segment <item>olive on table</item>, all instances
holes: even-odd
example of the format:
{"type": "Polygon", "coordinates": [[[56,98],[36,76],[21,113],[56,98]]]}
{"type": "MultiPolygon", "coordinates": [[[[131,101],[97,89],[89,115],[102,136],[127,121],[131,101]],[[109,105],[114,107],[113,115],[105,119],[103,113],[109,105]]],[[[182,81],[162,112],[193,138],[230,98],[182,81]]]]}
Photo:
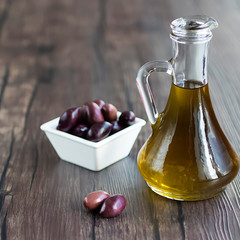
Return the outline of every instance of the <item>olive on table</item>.
{"type": "Polygon", "coordinates": [[[110,122],[118,120],[117,119],[117,108],[113,105],[108,103],[103,105],[101,110],[105,120],[106,121],[110,122]]]}
{"type": "Polygon", "coordinates": [[[85,138],[88,130],[88,127],[86,125],[82,124],[79,124],[73,128],[70,132],[72,134],[79,137],[84,138],[85,138]]]}
{"type": "Polygon", "coordinates": [[[95,210],[101,207],[101,206],[105,200],[106,199],[111,196],[107,193],[107,192],[99,190],[99,191],[92,192],[87,195],[84,199],[83,202],[84,207],[89,210],[95,210]]]}
{"type": "Polygon", "coordinates": [[[99,122],[92,125],[89,129],[86,136],[86,139],[95,142],[97,142],[104,139],[109,136],[110,133],[112,129],[112,124],[108,122],[104,121],[105,122],[99,122]]]}
{"type": "Polygon", "coordinates": [[[114,217],[120,214],[124,209],[126,205],[126,198],[122,195],[118,194],[107,198],[103,203],[100,211],[99,214],[104,217],[114,217]]]}
{"type": "Polygon", "coordinates": [[[119,123],[123,125],[124,126],[129,126],[133,124],[134,124],[135,120],[135,114],[131,111],[126,111],[122,112],[119,118],[119,123]]]}
{"type": "Polygon", "coordinates": [[[60,116],[59,122],[57,128],[58,130],[62,131],[67,132],[73,128],[74,128],[77,123],[77,122],[79,118],[79,112],[80,108],[71,108],[67,110],[60,116]]]}

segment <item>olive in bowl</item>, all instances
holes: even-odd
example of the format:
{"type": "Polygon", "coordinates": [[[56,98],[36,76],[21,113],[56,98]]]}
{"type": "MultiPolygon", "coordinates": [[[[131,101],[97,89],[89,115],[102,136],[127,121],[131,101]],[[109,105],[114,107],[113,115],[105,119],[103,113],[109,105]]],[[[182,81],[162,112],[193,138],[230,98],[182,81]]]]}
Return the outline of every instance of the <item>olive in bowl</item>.
{"type": "MultiPolygon", "coordinates": [[[[136,117],[134,124],[126,127],[119,123],[121,112],[117,112],[117,120],[112,122],[104,121],[92,124],[91,126],[81,121],[86,118],[81,116],[80,111],[85,106],[81,106],[78,110],[79,117],[77,122],[65,129],[66,131],[58,130],[61,117],[56,118],[41,125],[41,130],[43,130],[57,153],[62,160],[78,165],[93,171],[99,171],[124,158],[128,155],[141,129],[146,123],[144,120],[136,117]]],[[[71,110],[69,114],[70,117],[71,110]]]]}

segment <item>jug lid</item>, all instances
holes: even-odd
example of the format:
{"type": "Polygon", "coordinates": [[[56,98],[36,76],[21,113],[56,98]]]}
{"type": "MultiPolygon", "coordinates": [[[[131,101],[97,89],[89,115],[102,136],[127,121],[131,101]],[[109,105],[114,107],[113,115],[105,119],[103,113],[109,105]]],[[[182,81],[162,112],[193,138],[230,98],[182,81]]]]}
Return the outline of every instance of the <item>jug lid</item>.
{"type": "Polygon", "coordinates": [[[211,30],[218,27],[218,23],[217,22],[214,18],[203,15],[195,15],[193,16],[182,17],[173,21],[170,26],[172,30],[171,34],[170,35],[172,39],[177,41],[180,42],[193,42],[191,43],[198,42],[204,42],[208,41],[212,38],[212,34],[211,30]]]}

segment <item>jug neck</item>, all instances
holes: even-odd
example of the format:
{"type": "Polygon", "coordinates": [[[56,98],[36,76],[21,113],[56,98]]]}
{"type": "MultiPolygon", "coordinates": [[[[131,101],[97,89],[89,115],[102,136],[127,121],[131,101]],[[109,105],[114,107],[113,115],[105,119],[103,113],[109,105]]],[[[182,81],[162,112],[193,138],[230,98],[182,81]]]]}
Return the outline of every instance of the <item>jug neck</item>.
{"type": "Polygon", "coordinates": [[[204,15],[196,15],[182,18],[178,18],[171,23],[171,28],[172,30],[170,36],[172,40],[173,52],[173,57],[171,60],[173,71],[173,83],[178,86],[186,88],[195,88],[203,86],[207,84],[207,59],[208,49],[209,43],[212,37],[212,29],[216,28],[218,24],[215,19],[204,15]]]}
{"type": "Polygon", "coordinates": [[[172,43],[173,57],[171,61],[173,69],[173,83],[179,87],[188,88],[197,88],[203,86],[207,84],[207,62],[209,41],[195,43],[189,42],[191,43],[182,42],[172,39],[172,43]]]}

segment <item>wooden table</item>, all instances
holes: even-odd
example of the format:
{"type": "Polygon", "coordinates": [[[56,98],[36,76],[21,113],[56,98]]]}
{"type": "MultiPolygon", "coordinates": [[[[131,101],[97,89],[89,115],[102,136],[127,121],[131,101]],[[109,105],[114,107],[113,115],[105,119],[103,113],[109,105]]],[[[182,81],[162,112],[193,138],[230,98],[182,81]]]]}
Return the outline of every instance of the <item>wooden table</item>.
{"type": "MultiPolygon", "coordinates": [[[[151,0],[146,1],[108,0],[43,0],[39,1],[23,0],[0,0],[0,177],[0,230],[2,239],[158,239],[240,239],[240,217],[239,176],[230,184],[225,192],[210,200],[195,202],[177,202],[160,197],[149,189],[137,169],[136,157],[140,148],[150,134],[150,125],[144,127],[134,145],[129,157],[99,172],[93,172],[60,160],[44,134],[39,128],[41,124],[60,115],[67,108],[82,104],[88,100],[101,98],[116,105],[119,110],[133,110],[137,116],[147,119],[135,82],[136,73],[140,66],[149,60],[160,59],[164,60],[171,58],[171,43],[169,38],[170,22],[177,17],[196,14],[210,15],[218,20],[220,27],[214,31],[214,37],[211,43],[209,67],[208,73],[212,100],[216,114],[225,133],[239,155],[240,151],[240,130],[239,126],[240,112],[240,86],[239,82],[240,70],[240,40],[240,5],[238,1],[230,0],[226,1],[208,0],[199,1],[151,0]],[[120,216],[110,219],[105,219],[86,211],[81,202],[88,192],[103,189],[113,194],[120,193],[125,195],[128,201],[126,209],[120,216]]],[[[151,79],[159,109],[163,109],[169,93],[170,79],[163,74],[157,75],[151,79]]]]}

